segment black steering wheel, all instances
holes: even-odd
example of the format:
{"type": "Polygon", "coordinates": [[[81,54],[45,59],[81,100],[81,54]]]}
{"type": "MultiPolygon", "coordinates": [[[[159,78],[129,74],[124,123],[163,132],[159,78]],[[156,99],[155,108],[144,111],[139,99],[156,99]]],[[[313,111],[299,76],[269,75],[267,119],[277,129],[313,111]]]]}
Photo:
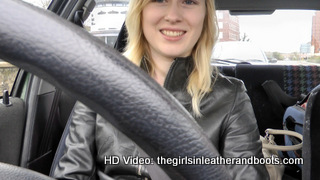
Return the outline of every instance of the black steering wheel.
{"type": "MultiPolygon", "coordinates": [[[[155,158],[160,156],[167,157],[202,157],[211,158],[220,155],[199,126],[186,110],[168,93],[156,83],[147,75],[112,48],[107,48],[104,43],[94,37],[84,30],[52,13],[16,0],[0,0],[0,58],[28,71],[46,80],[82,102],[111,122],[112,124],[138,144],[149,156],[155,158]]],[[[228,174],[224,165],[182,165],[176,167],[159,165],[171,179],[228,179],[228,174]]],[[[9,179],[13,179],[13,175],[18,167],[7,166],[3,164],[0,168],[0,176],[9,179]]],[[[24,169],[27,174],[38,174],[24,169]]]]}

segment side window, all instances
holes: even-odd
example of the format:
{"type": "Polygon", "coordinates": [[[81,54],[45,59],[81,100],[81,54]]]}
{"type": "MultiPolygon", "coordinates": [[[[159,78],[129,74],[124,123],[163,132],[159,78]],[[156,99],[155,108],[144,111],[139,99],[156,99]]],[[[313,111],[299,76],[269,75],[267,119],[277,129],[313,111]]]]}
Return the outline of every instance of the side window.
{"type": "Polygon", "coordinates": [[[50,4],[52,0],[21,0],[23,1],[34,5],[35,6],[45,9],[47,9],[50,4]]]}
{"type": "Polygon", "coordinates": [[[110,1],[102,0],[96,0],[96,5],[92,12],[85,22],[84,24],[86,29],[92,34],[100,39],[104,42],[109,46],[113,47],[116,41],[121,28],[125,20],[126,14],[128,7],[129,0],[110,1]]]}
{"type": "Polygon", "coordinates": [[[0,96],[4,96],[3,95],[4,90],[8,90],[10,95],[12,88],[12,87],[14,83],[17,73],[19,69],[11,64],[4,61],[0,60],[0,96]]]}
{"type": "MultiPolygon", "coordinates": [[[[0,97],[4,95],[3,94],[4,90],[8,90],[9,94],[11,93],[15,80],[19,70],[19,68],[11,64],[0,59],[0,97]]],[[[22,0],[28,3],[30,3],[41,8],[43,8],[45,9],[50,5],[51,1],[52,0],[22,0]]]]}

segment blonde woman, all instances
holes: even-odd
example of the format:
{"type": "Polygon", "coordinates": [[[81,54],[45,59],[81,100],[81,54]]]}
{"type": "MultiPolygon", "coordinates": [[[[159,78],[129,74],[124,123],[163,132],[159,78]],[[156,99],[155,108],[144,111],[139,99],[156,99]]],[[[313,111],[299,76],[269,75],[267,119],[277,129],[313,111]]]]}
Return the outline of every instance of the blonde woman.
{"type": "MultiPolygon", "coordinates": [[[[129,9],[126,21],[126,26],[128,33],[127,44],[124,54],[128,59],[148,73],[152,78],[172,94],[195,118],[223,157],[235,157],[248,158],[253,156],[257,158],[262,158],[261,146],[258,130],[252,107],[244,86],[241,81],[220,75],[216,69],[210,66],[211,51],[216,41],[218,32],[213,0],[130,0],[129,9]]],[[[81,103],[77,103],[72,118],[73,118],[66,144],[67,149],[65,154],[61,159],[54,173],[56,178],[77,179],[88,179],[95,177],[102,179],[114,178],[131,179],[139,179],[150,178],[147,169],[143,166],[135,166],[121,162],[117,165],[104,164],[104,156],[116,156],[120,157],[139,156],[139,151],[133,142],[104,121],[100,116],[93,112],[81,103]]],[[[264,165],[238,165],[232,164],[227,166],[228,171],[233,179],[269,179],[268,175],[264,165]]]]}

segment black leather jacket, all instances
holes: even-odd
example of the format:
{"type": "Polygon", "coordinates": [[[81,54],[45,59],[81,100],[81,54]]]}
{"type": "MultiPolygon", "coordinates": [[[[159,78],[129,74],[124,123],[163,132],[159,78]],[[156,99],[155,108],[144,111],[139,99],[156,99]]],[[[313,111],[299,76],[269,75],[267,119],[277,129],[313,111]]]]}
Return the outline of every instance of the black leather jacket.
{"type": "MultiPolygon", "coordinates": [[[[111,177],[117,179],[143,179],[149,176],[144,166],[130,165],[124,165],[122,157],[139,156],[139,152],[134,143],[108,123],[101,117],[81,103],[77,103],[74,109],[73,118],[70,128],[70,132],[66,141],[66,151],[54,172],[54,177],[64,179],[111,179],[111,177]],[[111,156],[113,155],[118,156],[121,164],[115,165],[105,165],[105,156],[111,156]]],[[[200,107],[203,117],[197,119],[198,122],[223,157],[249,157],[254,156],[258,158],[263,157],[261,149],[261,143],[259,139],[259,134],[251,103],[243,83],[239,80],[234,78],[219,75],[213,87],[212,92],[207,95],[201,102],[200,107]]],[[[186,91],[185,85],[192,68],[192,58],[177,58],[173,63],[169,71],[165,81],[164,86],[190,113],[191,110],[191,97],[186,91]]],[[[269,179],[269,176],[264,165],[227,165],[228,171],[234,179],[269,179]]]]}

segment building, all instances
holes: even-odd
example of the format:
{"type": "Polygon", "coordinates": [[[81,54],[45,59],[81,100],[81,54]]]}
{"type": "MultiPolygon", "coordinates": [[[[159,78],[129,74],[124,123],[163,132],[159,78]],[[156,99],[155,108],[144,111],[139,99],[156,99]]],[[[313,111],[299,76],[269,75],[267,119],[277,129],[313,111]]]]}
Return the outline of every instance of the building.
{"type": "Polygon", "coordinates": [[[309,42],[310,43],[302,44],[300,46],[300,53],[303,54],[307,54],[311,53],[311,43],[309,42]]]}
{"type": "Polygon", "coordinates": [[[219,30],[219,41],[239,41],[240,39],[239,20],[240,19],[236,16],[231,16],[227,10],[223,10],[225,11],[217,11],[217,15],[219,30]]]}
{"type": "Polygon", "coordinates": [[[305,44],[301,44],[300,47],[300,59],[308,59],[313,53],[312,49],[313,51],[313,49],[311,45],[311,42],[309,42],[305,44]]]}
{"type": "Polygon", "coordinates": [[[314,16],[312,18],[312,35],[311,40],[312,38],[311,44],[314,48],[314,53],[320,53],[320,11],[316,11],[314,16]]]}
{"type": "Polygon", "coordinates": [[[120,30],[125,19],[128,7],[129,0],[96,0],[96,5],[92,12],[85,23],[85,25],[89,27],[90,31],[94,36],[98,37],[104,41],[107,45],[113,46],[117,39],[118,34],[120,30]]]}

